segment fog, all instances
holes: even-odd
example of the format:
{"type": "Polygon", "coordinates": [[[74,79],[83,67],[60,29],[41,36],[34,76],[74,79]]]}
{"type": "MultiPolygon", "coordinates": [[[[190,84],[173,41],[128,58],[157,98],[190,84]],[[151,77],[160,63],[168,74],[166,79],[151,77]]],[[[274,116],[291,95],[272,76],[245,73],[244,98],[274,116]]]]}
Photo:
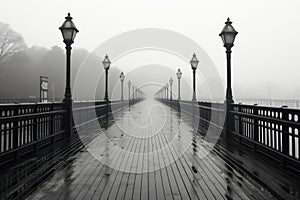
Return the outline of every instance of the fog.
{"type": "MultiPolygon", "coordinates": [[[[74,43],[73,60],[73,82],[77,72],[87,56],[112,37],[128,31],[144,28],[153,28],[170,30],[183,35],[198,44],[214,64],[221,81],[225,86],[226,76],[226,63],[225,50],[218,35],[222,29],[227,18],[231,18],[233,25],[239,33],[236,38],[235,45],[232,50],[232,70],[233,92],[234,98],[262,98],[285,99],[300,99],[299,67],[300,63],[300,40],[298,39],[300,30],[300,17],[299,12],[300,2],[296,0],[282,1],[267,0],[241,1],[236,0],[222,1],[201,1],[197,0],[185,1],[160,0],[148,1],[144,0],[110,1],[89,0],[85,1],[60,1],[56,0],[48,1],[29,0],[23,1],[11,0],[1,2],[0,15],[0,21],[10,24],[13,29],[21,34],[29,47],[39,46],[39,51],[28,51],[25,57],[19,57],[12,60],[5,66],[1,66],[1,98],[25,98],[32,95],[38,95],[38,87],[39,75],[49,76],[49,84],[54,84],[57,91],[55,96],[62,97],[64,89],[64,58],[64,47],[61,34],[58,28],[63,22],[66,15],[69,11],[79,31],[74,43]],[[62,49],[53,50],[52,46],[57,46],[62,49]]],[[[184,70],[183,77],[183,97],[191,98],[190,89],[192,73],[187,61],[178,60],[174,55],[162,52],[145,51],[141,53],[130,53],[112,64],[110,78],[110,95],[117,99],[120,90],[118,76],[121,71],[125,71],[125,90],[123,94],[127,95],[127,82],[130,78],[137,85],[153,83],[153,87],[148,86],[143,88],[149,97],[172,77],[174,81],[174,92],[177,92],[176,70],[180,68],[184,70]]],[[[204,66],[200,55],[200,62],[197,72],[197,98],[209,98],[210,92],[206,85],[207,77],[203,77],[202,70],[204,66]]],[[[93,61],[89,61],[95,68],[95,74],[101,75],[103,71],[101,64],[101,55],[96,54],[93,61]]],[[[99,78],[96,82],[97,91],[93,91],[92,97],[103,98],[103,79],[99,78]]],[[[103,49],[103,53],[111,53],[112,49],[103,49]]],[[[191,46],[190,57],[195,50],[191,46]]],[[[216,92],[222,97],[223,91],[216,92]]],[[[74,97],[77,91],[73,91],[74,97]]],[[[178,43],[179,49],[182,44],[178,43]]]]}

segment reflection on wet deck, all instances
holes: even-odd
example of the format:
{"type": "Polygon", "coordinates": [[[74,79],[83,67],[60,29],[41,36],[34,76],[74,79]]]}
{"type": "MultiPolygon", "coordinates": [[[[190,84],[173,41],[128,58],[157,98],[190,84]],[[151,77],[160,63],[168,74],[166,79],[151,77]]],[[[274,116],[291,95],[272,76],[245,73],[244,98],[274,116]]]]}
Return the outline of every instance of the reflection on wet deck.
{"type": "MultiPolygon", "coordinates": [[[[135,105],[114,117],[114,123],[110,126],[98,130],[97,135],[93,134],[93,139],[86,143],[85,149],[74,155],[69,157],[65,164],[57,168],[52,176],[31,195],[28,199],[102,199],[217,199],[273,199],[272,195],[259,184],[233,168],[214,151],[210,151],[213,144],[207,141],[194,131],[185,118],[176,111],[154,100],[146,100],[135,105]]],[[[80,135],[86,140],[87,135],[80,135]]]]}

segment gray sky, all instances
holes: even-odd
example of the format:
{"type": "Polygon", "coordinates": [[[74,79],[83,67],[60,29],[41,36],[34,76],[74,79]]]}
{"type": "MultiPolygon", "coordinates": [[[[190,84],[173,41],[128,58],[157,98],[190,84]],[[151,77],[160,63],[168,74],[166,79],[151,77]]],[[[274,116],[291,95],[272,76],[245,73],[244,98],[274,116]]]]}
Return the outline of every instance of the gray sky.
{"type": "Polygon", "coordinates": [[[222,29],[227,17],[231,18],[233,25],[239,33],[237,36],[232,56],[233,74],[233,86],[235,97],[241,96],[246,97],[255,96],[268,98],[268,88],[270,88],[272,98],[300,98],[299,68],[300,64],[300,0],[254,0],[250,1],[238,0],[229,0],[225,1],[219,0],[188,0],[183,1],[175,0],[111,0],[107,1],[95,0],[76,1],[72,0],[65,1],[57,0],[46,1],[38,0],[28,0],[24,1],[14,0],[1,1],[0,14],[0,21],[8,23],[17,31],[23,35],[26,42],[29,46],[34,45],[50,47],[56,45],[63,47],[62,38],[58,28],[63,22],[67,12],[71,12],[75,24],[80,31],[73,46],[83,48],[92,51],[99,45],[111,37],[130,30],[142,28],[159,28],[168,29],[183,34],[196,42],[205,50],[216,66],[224,82],[225,72],[225,50],[218,35],[222,29]]]}

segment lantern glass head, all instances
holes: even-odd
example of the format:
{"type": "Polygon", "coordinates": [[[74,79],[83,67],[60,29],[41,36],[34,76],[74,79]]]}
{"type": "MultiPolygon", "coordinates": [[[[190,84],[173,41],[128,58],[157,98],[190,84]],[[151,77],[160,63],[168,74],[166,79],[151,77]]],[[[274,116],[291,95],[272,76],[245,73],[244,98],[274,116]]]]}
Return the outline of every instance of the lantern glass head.
{"type": "Polygon", "coordinates": [[[191,66],[193,70],[197,69],[197,68],[199,61],[197,58],[195,53],[194,53],[192,58],[190,62],[191,66]]]}
{"type": "Polygon", "coordinates": [[[72,16],[71,18],[70,14],[69,12],[67,17],[64,18],[66,19],[65,21],[59,29],[61,30],[64,41],[67,44],[72,44],[74,41],[77,33],[79,32],[75,25],[72,21],[72,16]]]}
{"type": "Polygon", "coordinates": [[[123,81],[124,81],[125,77],[124,73],[122,71],[120,75],[120,80],[123,81]]]}
{"type": "Polygon", "coordinates": [[[180,69],[179,68],[176,74],[178,79],[181,79],[182,73],[180,69]]]}
{"type": "Polygon", "coordinates": [[[235,38],[238,33],[234,28],[232,25],[232,23],[229,18],[228,18],[222,31],[219,35],[222,39],[224,46],[224,47],[228,48],[232,48],[230,47],[234,46],[234,42],[235,38]]]}
{"type": "Polygon", "coordinates": [[[104,69],[107,70],[109,69],[111,62],[109,59],[108,55],[106,55],[105,58],[102,63],[103,63],[104,69]]]}

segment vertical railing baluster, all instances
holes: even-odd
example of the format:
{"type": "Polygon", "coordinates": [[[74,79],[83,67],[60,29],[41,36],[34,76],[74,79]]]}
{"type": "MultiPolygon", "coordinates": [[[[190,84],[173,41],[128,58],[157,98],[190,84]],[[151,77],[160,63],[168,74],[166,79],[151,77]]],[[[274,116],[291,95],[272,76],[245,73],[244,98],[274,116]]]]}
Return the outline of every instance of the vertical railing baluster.
{"type": "MultiPolygon", "coordinates": [[[[259,121],[257,117],[258,115],[258,109],[257,104],[254,104],[253,108],[254,120],[253,127],[254,125],[253,130],[253,138],[255,142],[258,142],[259,140],[258,134],[259,130],[258,131],[259,127],[259,121]]],[[[257,146],[254,142],[254,151],[256,151],[257,146]]]]}
{"type": "MultiPolygon", "coordinates": [[[[289,156],[289,128],[284,122],[282,125],[282,151],[285,156],[289,156]]],[[[286,109],[284,109],[288,106],[283,106],[282,109],[282,120],[284,121],[288,121],[288,113],[286,109]]],[[[282,161],[282,165],[285,169],[286,165],[286,159],[287,158],[283,157],[282,161]]]]}
{"type": "MultiPolygon", "coordinates": [[[[38,117],[34,117],[33,122],[33,130],[32,132],[33,136],[33,140],[35,143],[38,139],[38,117]]],[[[33,104],[33,113],[36,114],[38,113],[38,105],[37,102],[34,106],[33,104]]],[[[38,147],[37,149],[37,144],[35,144],[35,149],[37,152],[38,147]]]]}
{"type": "MultiPolygon", "coordinates": [[[[51,135],[55,134],[54,125],[55,121],[55,117],[53,113],[50,115],[50,129],[49,133],[50,132],[49,134],[51,135]]],[[[54,104],[53,102],[50,106],[50,111],[53,112],[54,110],[54,104]]],[[[51,140],[53,145],[54,143],[54,138],[53,135],[51,140]]]]}
{"type": "MultiPolygon", "coordinates": [[[[0,123],[0,152],[3,152],[2,137],[4,132],[3,129],[5,129],[5,123],[0,123]]],[[[0,117],[4,116],[3,115],[3,111],[0,111],[0,117]]]]}
{"type": "MultiPolygon", "coordinates": [[[[242,123],[243,117],[240,115],[237,116],[238,120],[238,132],[241,136],[243,134],[242,130],[243,126],[242,128],[242,123]]],[[[240,113],[241,113],[241,104],[240,104],[235,108],[237,108],[237,112],[240,113]]],[[[242,141],[242,137],[239,137],[239,142],[241,145],[242,141]]]]}
{"type": "MultiPolygon", "coordinates": [[[[17,150],[15,152],[15,160],[18,160],[18,153],[17,149],[19,145],[18,144],[19,139],[18,128],[19,130],[18,125],[18,120],[14,120],[13,123],[13,149],[17,150]]],[[[10,115],[17,116],[18,114],[18,108],[16,105],[11,111],[10,115]]],[[[5,137],[5,142],[7,142],[6,138],[5,137]]],[[[11,129],[11,126],[10,127],[11,129]]]]}

